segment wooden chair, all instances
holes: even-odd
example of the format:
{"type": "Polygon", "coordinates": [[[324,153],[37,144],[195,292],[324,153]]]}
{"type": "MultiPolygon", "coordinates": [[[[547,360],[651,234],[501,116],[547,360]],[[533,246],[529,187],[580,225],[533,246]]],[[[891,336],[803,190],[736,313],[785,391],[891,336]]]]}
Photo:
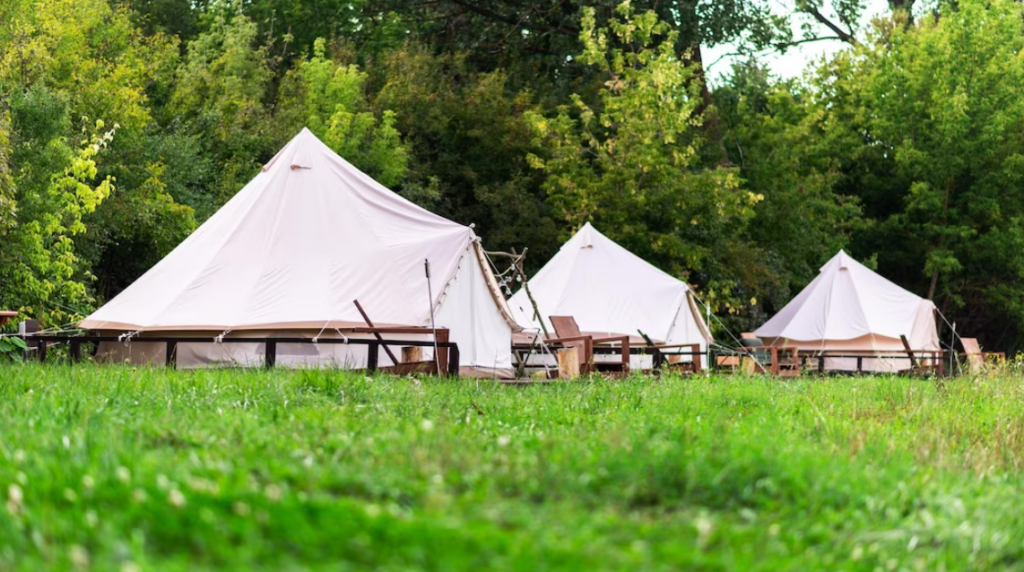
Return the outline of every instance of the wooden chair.
{"type": "Polygon", "coordinates": [[[629,336],[615,336],[599,338],[582,334],[573,316],[550,316],[549,318],[555,331],[555,337],[546,339],[546,343],[564,348],[574,347],[578,350],[580,373],[584,375],[594,372],[615,373],[623,376],[628,375],[630,364],[630,347],[629,336]],[[612,343],[618,343],[618,359],[613,361],[595,361],[594,356],[595,348],[612,348],[612,343]]]}
{"type": "Polygon", "coordinates": [[[1005,360],[1005,352],[983,352],[976,338],[960,338],[964,351],[962,355],[967,363],[969,371],[973,373],[980,371],[985,367],[985,362],[992,359],[1005,360]]]}

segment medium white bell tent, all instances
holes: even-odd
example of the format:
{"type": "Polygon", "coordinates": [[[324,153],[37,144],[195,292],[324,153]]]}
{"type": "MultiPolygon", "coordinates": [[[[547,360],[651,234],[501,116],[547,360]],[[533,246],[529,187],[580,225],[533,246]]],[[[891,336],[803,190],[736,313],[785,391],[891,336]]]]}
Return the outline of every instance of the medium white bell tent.
{"type": "MultiPolygon", "coordinates": [[[[754,333],[767,345],[795,347],[805,350],[824,351],[836,354],[875,356],[879,359],[862,359],[862,369],[869,371],[894,371],[910,368],[909,359],[891,359],[891,356],[906,356],[900,336],[906,336],[913,351],[940,351],[935,319],[936,308],[933,303],[898,286],[859,263],[842,250],[820,269],[819,275],[786,306],[754,333]]],[[[829,358],[825,360],[825,369],[856,370],[856,359],[829,358]]]]}
{"type": "MultiPolygon", "coordinates": [[[[137,335],[130,344],[105,344],[100,351],[115,359],[163,362],[164,344],[144,342],[147,334],[249,337],[370,337],[343,331],[367,325],[352,302],[357,299],[378,327],[429,327],[432,303],[437,327],[449,328],[451,341],[458,343],[462,365],[486,374],[511,372],[510,339],[517,328],[472,229],[429,212],[389,190],[338,156],[307,129],[303,129],[232,199],[166,257],[125,290],[80,323],[80,328],[137,335]],[[429,295],[423,260],[430,260],[433,300],[429,295]]],[[[264,356],[262,343],[178,343],[177,364],[183,367],[260,364],[264,356]]],[[[365,367],[367,346],[333,344],[278,344],[277,364],[365,367]]],[[[382,351],[379,365],[392,365],[382,351]]],[[[412,335],[400,335],[400,339],[419,339],[412,335]]]]}
{"type": "MultiPolygon", "coordinates": [[[[546,327],[552,332],[549,316],[573,316],[582,333],[598,335],[628,335],[641,344],[640,331],[656,342],[667,344],[700,344],[701,351],[706,351],[710,334],[687,284],[660,270],[622,247],[596,230],[590,223],[586,223],[528,283],[532,295],[546,327]]],[[[536,329],[541,327],[525,290],[521,289],[509,299],[508,304],[517,322],[524,328],[536,329]]]]}

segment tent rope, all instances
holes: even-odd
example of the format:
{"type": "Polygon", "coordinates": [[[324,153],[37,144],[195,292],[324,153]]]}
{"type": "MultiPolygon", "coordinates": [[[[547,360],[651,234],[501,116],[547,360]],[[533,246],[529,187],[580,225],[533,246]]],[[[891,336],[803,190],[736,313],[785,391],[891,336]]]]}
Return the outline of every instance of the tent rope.
{"type": "MultiPolygon", "coordinates": [[[[739,349],[744,348],[743,344],[716,314],[708,312],[710,316],[717,321],[720,326],[738,345],[734,348],[730,348],[716,342],[712,345],[722,347],[732,352],[739,352],[751,358],[760,368],[765,369],[765,364],[761,363],[752,352],[739,349]]],[[[696,294],[691,289],[691,294],[699,303],[708,307],[696,294]]],[[[709,343],[709,348],[712,346],[709,343]]],[[[712,365],[709,362],[709,367],[712,365]]]]}

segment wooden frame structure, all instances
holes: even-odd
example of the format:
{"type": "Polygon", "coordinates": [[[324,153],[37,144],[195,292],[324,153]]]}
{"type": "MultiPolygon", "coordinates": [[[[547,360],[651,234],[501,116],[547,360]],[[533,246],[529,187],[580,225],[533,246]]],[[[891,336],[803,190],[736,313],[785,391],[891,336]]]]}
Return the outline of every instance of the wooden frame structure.
{"type": "MultiPolygon", "coordinates": [[[[344,331],[354,333],[395,334],[434,334],[437,340],[368,339],[364,338],[320,338],[315,341],[311,338],[297,337],[271,337],[225,338],[218,340],[208,337],[178,336],[148,336],[132,338],[138,342],[166,344],[165,366],[176,369],[177,344],[181,343],[264,344],[264,367],[273,368],[277,364],[277,344],[367,345],[367,373],[380,371],[401,375],[412,373],[442,372],[448,376],[459,377],[460,359],[458,345],[448,340],[448,329],[410,328],[349,328],[344,331]],[[397,363],[393,366],[379,367],[379,351],[388,346],[439,348],[436,360],[408,363],[397,363]]],[[[98,348],[100,342],[124,342],[122,338],[115,336],[79,336],[27,335],[24,339],[37,353],[37,358],[41,363],[46,361],[48,347],[53,344],[67,344],[73,362],[79,362],[82,357],[82,344],[93,344],[98,348]]]]}

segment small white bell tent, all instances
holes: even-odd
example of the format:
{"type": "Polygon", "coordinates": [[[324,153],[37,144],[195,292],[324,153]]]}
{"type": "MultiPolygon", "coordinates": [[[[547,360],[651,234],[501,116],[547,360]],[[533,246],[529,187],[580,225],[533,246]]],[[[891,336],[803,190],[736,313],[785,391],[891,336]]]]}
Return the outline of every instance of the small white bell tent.
{"type": "MultiPolygon", "coordinates": [[[[909,359],[892,359],[891,356],[906,355],[900,336],[905,336],[914,351],[931,352],[940,350],[935,320],[935,306],[931,301],[920,297],[896,285],[859,263],[841,250],[837,255],[822,267],[818,276],[788,304],[755,332],[765,345],[796,347],[802,350],[822,351],[835,354],[875,356],[875,360],[861,358],[863,370],[883,372],[910,369],[909,359]],[[884,355],[891,359],[880,359],[884,355]]],[[[824,368],[834,370],[855,370],[857,358],[827,358],[824,368]]]]}
{"type": "MultiPolygon", "coordinates": [[[[617,244],[586,223],[528,283],[532,295],[546,327],[552,332],[549,316],[573,316],[582,333],[598,336],[629,335],[638,343],[643,343],[638,330],[659,344],[700,344],[701,350],[706,352],[710,334],[687,284],[660,270],[617,244]]],[[[524,328],[541,328],[524,288],[509,298],[508,304],[517,322],[524,328]]]]}
{"type": "MultiPolygon", "coordinates": [[[[137,335],[130,344],[104,344],[100,351],[115,359],[163,362],[164,344],[144,342],[147,335],[194,335],[207,339],[226,334],[233,337],[361,337],[344,329],[367,326],[352,301],[358,300],[378,327],[429,327],[432,303],[437,327],[445,327],[459,347],[462,365],[487,374],[511,372],[510,339],[516,326],[472,229],[435,215],[392,192],[342,159],[305,128],[248,184],[186,240],[138,280],[83,321],[80,328],[137,335]],[[429,296],[423,260],[430,259],[433,300],[429,296]]],[[[264,357],[262,343],[178,343],[177,364],[183,368],[210,365],[257,365],[264,357]]],[[[367,346],[333,344],[278,344],[277,364],[365,367],[367,346]]],[[[381,351],[380,366],[391,364],[381,351]]]]}

